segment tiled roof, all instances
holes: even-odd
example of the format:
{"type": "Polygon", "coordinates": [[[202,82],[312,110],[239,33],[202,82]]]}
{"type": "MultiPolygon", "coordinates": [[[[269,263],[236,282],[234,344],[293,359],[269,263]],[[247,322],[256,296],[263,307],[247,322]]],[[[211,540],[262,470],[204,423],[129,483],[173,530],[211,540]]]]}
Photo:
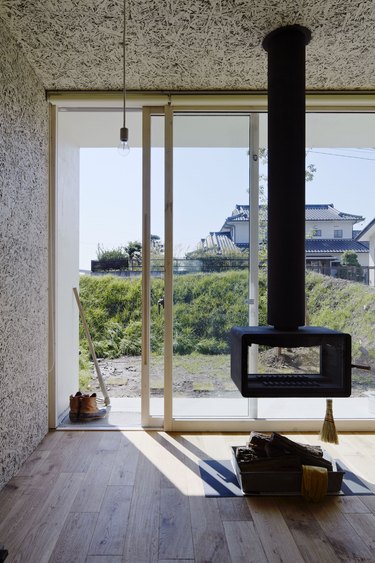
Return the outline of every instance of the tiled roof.
{"type": "MultiPolygon", "coordinates": [[[[334,208],[333,204],[305,204],[305,217],[306,221],[351,221],[354,223],[360,222],[364,220],[362,216],[341,212],[334,208]]],[[[225,223],[245,221],[249,221],[249,205],[245,205],[237,204],[235,209],[233,211],[231,216],[227,217],[225,223]]]]}
{"type": "Polygon", "coordinates": [[[347,221],[349,220],[355,223],[365,220],[362,216],[341,212],[334,208],[333,204],[307,204],[305,207],[305,216],[307,221],[347,221]]]}
{"type": "Polygon", "coordinates": [[[239,252],[239,249],[230,237],[230,232],[225,233],[221,232],[210,232],[210,233],[206,240],[206,248],[211,249],[216,249],[220,253],[225,254],[229,252],[239,252]]]}
{"type": "Polygon", "coordinates": [[[241,205],[237,204],[235,209],[233,211],[231,216],[227,217],[225,223],[229,222],[233,222],[248,221],[249,219],[249,205],[241,205]]]}
{"type": "Polygon", "coordinates": [[[368,252],[368,247],[365,243],[361,243],[353,240],[347,239],[306,239],[305,244],[305,250],[307,254],[322,253],[342,253],[347,250],[351,250],[357,253],[364,253],[368,252]]]}

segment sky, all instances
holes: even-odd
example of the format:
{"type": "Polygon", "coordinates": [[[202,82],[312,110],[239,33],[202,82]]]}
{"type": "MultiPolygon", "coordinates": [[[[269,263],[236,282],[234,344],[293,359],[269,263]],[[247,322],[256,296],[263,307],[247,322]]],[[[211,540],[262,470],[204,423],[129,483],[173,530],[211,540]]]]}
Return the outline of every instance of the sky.
{"type": "MultiPolygon", "coordinates": [[[[122,159],[115,148],[97,148],[93,149],[81,149],[80,164],[80,269],[90,270],[90,261],[96,258],[98,245],[106,249],[126,246],[129,241],[142,239],[142,156],[140,148],[132,148],[128,157],[122,159]]],[[[248,169],[248,151],[244,148],[203,147],[199,148],[175,148],[174,156],[174,254],[181,257],[187,252],[195,249],[197,243],[211,231],[219,230],[236,205],[248,203],[249,174],[248,169]]],[[[316,170],[313,181],[306,184],[306,203],[332,203],[340,211],[363,216],[365,221],[356,225],[355,229],[361,229],[375,217],[375,148],[326,148],[307,149],[306,165],[314,163],[316,170]]],[[[155,147],[152,152],[151,179],[151,233],[163,237],[164,182],[163,169],[163,150],[155,147]]],[[[266,165],[261,165],[261,173],[266,174],[266,165]]]]}

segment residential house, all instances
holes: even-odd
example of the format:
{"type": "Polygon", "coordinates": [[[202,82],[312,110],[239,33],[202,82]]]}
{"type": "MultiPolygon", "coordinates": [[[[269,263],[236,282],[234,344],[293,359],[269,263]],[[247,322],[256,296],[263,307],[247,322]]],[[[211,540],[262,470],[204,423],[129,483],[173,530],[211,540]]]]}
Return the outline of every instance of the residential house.
{"type": "MultiPolygon", "coordinates": [[[[369,266],[369,248],[365,239],[357,237],[358,231],[353,230],[354,224],[365,221],[363,217],[339,211],[331,204],[306,204],[306,264],[321,269],[334,267],[338,265],[344,252],[350,250],[356,253],[361,266],[369,266]]],[[[249,248],[249,222],[250,218],[249,205],[236,205],[231,215],[226,218],[224,223],[219,232],[211,232],[209,236],[200,242],[199,247],[218,249],[218,253],[225,254],[228,250],[233,251],[235,247],[240,250],[249,248]]]]}
{"type": "Polygon", "coordinates": [[[364,221],[363,217],[339,211],[335,208],[333,204],[307,204],[306,209],[306,264],[321,269],[328,266],[330,268],[339,265],[344,251],[354,251],[357,255],[359,264],[363,266],[368,266],[368,246],[355,240],[355,232],[353,229],[354,225],[364,221]]]}
{"type": "Polygon", "coordinates": [[[370,285],[375,286],[375,219],[373,219],[364,229],[357,234],[355,240],[360,243],[369,245],[369,265],[370,269],[369,274],[369,281],[370,285]]]}

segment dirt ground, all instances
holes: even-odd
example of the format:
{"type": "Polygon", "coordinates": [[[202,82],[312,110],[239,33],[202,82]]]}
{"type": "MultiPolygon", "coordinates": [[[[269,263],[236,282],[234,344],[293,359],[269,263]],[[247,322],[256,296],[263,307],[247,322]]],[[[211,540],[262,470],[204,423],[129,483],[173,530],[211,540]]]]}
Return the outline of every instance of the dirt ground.
{"type": "MultiPolygon", "coordinates": [[[[173,360],[174,396],[195,397],[238,397],[238,391],[230,377],[230,355],[208,356],[199,356],[175,356],[173,360]]],[[[127,356],[114,359],[99,359],[99,365],[108,391],[111,397],[140,397],[141,367],[141,357],[127,356]]],[[[317,372],[318,358],[315,351],[307,351],[297,356],[287,349],[280,350],[274,349],[260,353],[259,373],[312,373],[317,372]]],[[[151,356],[150,371],[150,387],[152,396],[163,396],[163,385],[164,365],[162,356],[151,356]]],[[[374,373],[353,370],[353,382],[352,397],[364,396],[367,391],[374,389],[373,378],[374,373]]],[[[101,396],[99,383],[92,365],[93,376],[90,383],[90,392],[97,392],[101,396]]]]}
{"type": "MultiPolygon", "coordinates": [[[[175,356],[173,365],[174,383],[173,390],[175,396],[208,396],[212,397],[219,396],[237,396],[238,392],[230,377],[230,356],[175,356]]],[[[105,384],[111,397],[140,397],[141,367],[141,357],[130,356],[111,360],[102,358],[98,360],[105,384]]],[[[162,356],[152,356],[150,366],[150,388],[152,396],[163,396],[164,361],[162,356]]],[[[100,387],[94,372],[90,385],[90,392],[96,391],[100,397],[100,387]]]]}

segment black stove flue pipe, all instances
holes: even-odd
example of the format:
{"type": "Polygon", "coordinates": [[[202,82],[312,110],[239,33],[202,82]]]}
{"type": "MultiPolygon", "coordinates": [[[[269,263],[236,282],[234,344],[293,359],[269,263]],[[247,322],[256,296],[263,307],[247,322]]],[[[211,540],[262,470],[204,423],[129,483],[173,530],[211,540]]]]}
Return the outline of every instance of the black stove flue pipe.
{"type": "Polygon", "coordinates": [[[305,47],[311,39],[311,31],[301,26],[293,25],[276,29],[264,38],[263,47],[268,53],[268,323],[280,330],[294,330],[305,324],[305,47]]]}

